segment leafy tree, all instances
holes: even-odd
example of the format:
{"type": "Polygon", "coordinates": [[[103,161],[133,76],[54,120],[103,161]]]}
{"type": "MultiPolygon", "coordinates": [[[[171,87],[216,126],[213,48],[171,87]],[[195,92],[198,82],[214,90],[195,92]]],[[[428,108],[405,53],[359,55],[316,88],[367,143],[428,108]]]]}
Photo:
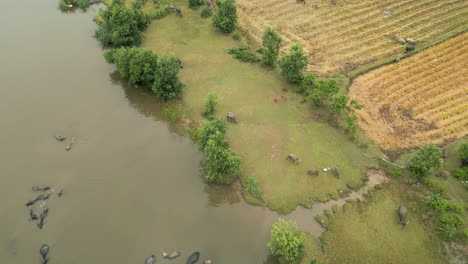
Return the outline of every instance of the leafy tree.
{"type": "Polygon", "coordinates": [[[462,167],[464,168],[459,168],[455,169],[452,173],[454,177],[461,181],[468,181],[468,167],[462,167]]]}
{"type": "Polygon", "coordinates": [[[409,161],[409,164],[408,164],[411,175],[420,178],[426,176],[432,169],[436,169],[441,168],[442,164],[442,154],[439,148],[433,144],[429,144],[420,148],[413,156],[409,161]]]}
{"type": "Polygon", "coordinates": [[[163,55],[158,57],[156,69],[154,75],[154,81],[152,89],[154,93],[155,93],[164,101],[180,97],[183,89],[185,86],[180,81],[177,74],[178,74],[180,67],[179,61],[176,56],[171,54],[172,55],[163,55]]]}
{"type": "Polygon", "coordinates": [[[225,0],[223,1],[218,1],[218,5],[219,9],[213,16],[212,21],[214,27],[220,30],[225,33],[230,33],[234,31],[236,27],[237,21],[237,16],[236,5],[234,4],[234,0],[225,0]]]}
{"type": "MultiPolygon", "coordinates": [[[[322,80],[313,84],[312,89],[309,89],[308,93],[310,93],[306,96],[306,100],[311,101],[313,106],[317,107],[322,106],[327,103],[331,98],[334,95],[340,90],[335,79],[330,79],[328,80],[322,80]]],[[[308,85],[304,83],[306,80],[312,78],[306,75],[306,79],[303,80],[303,85],[308,85]]],[[[313,79],[308,81],[313,83],[313,79]]]]}
{"type": "Polygon", "coordinates": [[[198,146],[200,151],[204,152],[204,150],[211,135],[213,135],[217,132],[219,132],[223,134],[226,134],[227,129],[227,125],[225,121],[219,118],[214,118],[205,124],[202,128],[199,134],[198,146]]]}
{"type": "Polygon", "coordinates": [[[283,257],[286,262],[291,264],[296,263],[301,259],[304,253],[304,249],[303,240],[297,232],[297,228],[296,224],[292,221],[287,221],[280,219],[275,223],[273,224],[272,229],[270,235],[270,240],[268,246],[272,254],[274,255],[283,257]]]}
{"type": "MultiPolygon", "coordinates": [[[[307,74],[306,74],[301,82],[301,84],[297,91],[297,92],[305,95],[308,96],[310,95],[315,87],[315,76],[309,73],[307,74]]],[[[307,96],[306,99],[307,101],[307,96]]]]}
{"type": "Polygon", "coordinates": [[[239,156],[230,150],[224,142],[225,136],[222,132],[216,131],[215,133],[209,136],[208,140],[204,149],[205,160],[203,164],[203,169],[207,182],[222,183],[232,183],[236,174],[239,172],[241,164],[241,160],[239,156]]]}
{"type": "Polygon", "coordinates": [[[142,48],[125,48],[121,48],[107,51],[103,54],[107,62],[110,63],[116,64],[117,70],[122,77],[129,79],[130,83],[137,84],[142,84],[146,86],[151,86],[154,81],[154,74],[156,70],[157,66],[157,60],[158,58],[156,54],[150,50],[142,48]]]}
{"type": "Polygon", "coordinates": [[[131,8],[127,8],[121,0],[114,0],[112,4],[106,9],[100,11],[100,15],[105,23],[99,26],[96,32],[96,37],[103,45],[119,47],[126,46],[126,47],[139,45],[144,37],[142,32],[146,27],[149,22],[149,17],[138,10],[131,8]]]}
{"type": "Polygon", "coordinates": [[[284,78],[290,83],[294,84],[298,84],[302,81],[303,77],[303,72],[307,66],[308,60],[308,56],[304,52],[302,47],[298,44],[294,44],[287,55],[281,57],[280,61],[281,73],[284,78]]]}
{"type": "Polygon", "coordinates": [[[268,26],[265,31],[263,37],[262,42],[263,46],[262,61],[264,65],[273,68],[276,66],[276,62],[279,54],[280,44],[282,40],[282,38],[277,34],[275,30],[268,26]]]}
{"type": "Polygon", "coordinates": [[[143,4],[142,0],[136,0],[132,2],[132,7],[135,9],[141,9],[143,5],[143,4]]]}
{"type": "Polygon", "coordinates": [[[441,213],[446,211],[448,208],[449,204],[447,200],[443,198],[440,194],[434,194],[427,202],[428,205],[433,208],[437,211],[441,213]]]}
{"type": "Polygon", "coordinates": [[[347,94],[341,94],[332,101],[330,105],[330,109],[333,114],[337,115],[341,115],[346,123],[346,130],[352,134],[356,132],[358,127],[356,123],[358,119],[357,115],[355,114],[355,110],[359,110],[365,107],[357,102],[359,101],[350,98],[347,94]]]}
{"type": "Polygon", "coordinates": [[[462,162],[463,166],[467,166],[468,164],[468,143],[467,143],[464,142],[459,145],[459,152],[460,158],[462,162]]]}
{"type": "Polygon", "coordinates": [[[203,108],[202,111],[202,116],[203,116],[208,119],[212,119],[215,111],[215,108],[218,103],[217,94],[215,93],[209,93],[207,102],[203,108]]]}

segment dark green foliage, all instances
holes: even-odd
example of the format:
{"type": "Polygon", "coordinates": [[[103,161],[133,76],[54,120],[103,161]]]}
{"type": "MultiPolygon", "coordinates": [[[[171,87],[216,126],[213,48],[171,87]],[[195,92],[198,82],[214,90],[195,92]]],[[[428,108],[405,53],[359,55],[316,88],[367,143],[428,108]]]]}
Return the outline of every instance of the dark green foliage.
{"type": "Polygon", "coordinates": [[[246,187],[249,192],[254,196],[257,198],[261,198],[262,194],[262,192],[259,187],[258,184],[257,180],[252,176],[248,176],[247,180],[246,181],[246,187]]]}
{"type": "Polygon", "coordinates": [[[350,98],[347,94],[341,94],[333,99],[333,100],[330,104],[330,110],[333,114],[342,116],[343,119],[346,123],[346,130],[352,134],[356,132],[358,128],[356,123],[358,119],[357,115],[355,114],[355,110],[359,110],[365,107],[357,102],[359,101],[350,98]]]}
{"type": "Polygon", "coordinates": [[[180,68],[180,64],[175,55],[163,55],[158,57],[156,69],[154,73],[154,81],[152,89],[154,93],[158,95],[162,101],[166,101],[171,99],[180,98],[182,91],[185,86],[180,81],[178,77],[178,73],[180,68]]]}
{"type": "Polygon", "coordinates": [[[143,7],[143,2],[140,0],[136,0],[132,2],[132,7],[135,9],[141,9],[142,5],[143,7]]]}
{"type": "Polygon", "coordinates": [[[117,49],[111,50],[105,52],[104,55],[106,62],[116,64],[117,70],[122,77],[128,79],[133,84],[141,84],[149,87],[153,84],[157,67],[157,62],[158,56],[153,52],[147,49],[139,48],[121,48],[117,49]]]}
{"type": "Polygon", "coordinates": [[[292,264],[297,263],[303,257],[304,251],[304,246],[303,241],[301,237],[297,231],[297,225],[292,221],[287,221],[280,219],[275,223],[273,224],[272,229],[270,235],[270,240],[268,246],[270,250],[273,255],[282,257],[287,263],[292,264]]]}
{"type": "Polygon", "coordinates": [[[402,169],[400,168],[394,168],[393,171],[393,175],[396,177],[398,177],[402,175],[402,169]]]}
{"type": "Polygon", "coordinates": [[[205,124],[201,130],[199,134],[199,138],[198,145],[200,151],[203,152],[211,135],[213,135],[217,132],[219,131],[223,134],[225,134],[227,130],[227,125],[225,121],[221,119],[217,118],[214,118],[214,119],[205,124]]]}
{"type": "Polygon", "coordinates": [[[87,9],[90,5],[90,0],[76,0],[76,4],[79,8],[83,9],[87,9]]]}
{"type": "Polygon", "coordinates": [[[440,194],[434,194],[431,198],[427,200],[427,204],[431,207],[437,211],[441,213],[446,211],[448,208],[449,204],[447,200],[443,198],[440,194]]]}
{"type": "Polygon", "coordinates": [[[225,33],[230,33],[234,31],[236,27],[237,21],[237,12],[236,7],[233,0],[226,0],[222,1],[218,1],[218,11],[213,15],[212,22],[214,27],[225,33]]]}
{"type": "Polygon", "coordinates": [[[467,143],[464,142],[459,145],[459,153],[461,161],[464,166],[468,166],[468,143],[467,143]]]}
{"type": "Polygon", "coordinates": [[[260,60],[255,53],[251,51],[247,48],[232,48],[228,49],[225,49],[226,53],[231,54],[233,57],[234,58],[242,62],[251,63],[257,62],[260,61],[260,60]]]}
{"type": "Polygon", "coordinates": [[[199,0],[188,0],[188,4],[190,8],[194,9],[201,5],[201,1],[199,0]]]}
{"type": "Polygon", "coordinates": [[[105,46],[123,47],[135,46],[140,44],[143,38],[143,31],[149,22],[149,17],[138,10],[131,8],[127,8],[123,2],[119,0],[115,0],[107,9],[100,10],[100,15],[105,23],[99,26],[96,32],[96,38],[105,46]]]}
{"type": "Polygon", "coordinates": [[[303,78],[303,73],[308,63],[308,56],[304,52],[302,47],[298,44],[294,44],[287,55],[281,57],[280,61],[281,73],[284,78],[290,83],[295,84],[300,84],[303,78]]]}
{"type": "Polygon", "coordinates": [[[79,9],[85,10],[91,5],[90,0],[60,0],[59,3],[59,9],[64,12],[66,12],[74,10],[76,8],[81,8],[79,9]]]}
{"type": "Polygon", "coordinates": [[[277,34],[275,30],[270,27],[267,27],[265,31],[262,39],[263,49],[262,57],[262,61],[264,65],[271,68],[275,68],[277,59],[279,55],[280,44],[282,40],[282,38],[277,34]]]}
{"type": "Polygon", "coordinates": [[[464,167],[462,168],[458,168],[453,171],[452,174],[454,177],[461,181],[468,181],[468,167],[464,167]]]}
{"type": "Polygon", "coordinates": [[[307,101],[311,101],[313,106],[318,107],[328,103],[332,96],[336,94],[339,90],[336,80],[332,79],[326,80],[321,80],[315,83],[314,84],[313,79],[310,75],[306,75],[307,79],[304,79],[301,86],[307,86],[300,89],[304,89],[307,94],[306,99],[307,101]],[[308,83],[312,82],[312,85],[308,85],[307,81],[308,83]]]}
{"type": "Polygon", "coordinates": [[[205,178],[208,182],[217,183],[232,183],[237,173],[239,172],[241,164],[241,160],[239,156],[235,153],[229,150],[227,146],[224,142],[225,138],[225,134],[219,131],[217,131],[209,137],[206,145],[204,149],[205,161],[204,159],[203,168],[205,178]]]}
{"type": "Polygon", "coordinates": [[[459,215],[453,214],[443,214],[439,215],[439,223],[438,225],[439,233],[443,239],[448,241],[453,240],[458,231],[462,231],[463,225],[464,227],[464,222],[463,218],[459,215]]]}
{"type": "Polygon", "coordinates": [[[217,94],[215,93],[209,93],[207,102],[204,106],[202,110],[202,116],[210,120],[211,118],[212,120],[215,111],[215,107],[216,107],[218,103],[217,94]]]}
{"type": "Polygon", "coordinates": [[[421,178],[427,175],[432,169],[436,169],[441,168],[442,164],[442,154],[439,148],[433,144],[429,144],[420,148],[413,156],[410,160],[408,165],[411,175],[418,178],[421,178]]]}
{"type": "Polygon", "coordinates": [[[311,94],[315,88],[316,88],[314,84],[315,82],[315,76],[311,74],[306,74],[301,82],[301,84],[297,90],[296,91],[296,92],[303,94],[307,96],[311,94]]]}
{"type": "Polygon", "coordinates": [[[147,14],[148,19],[150,20],[155,19],[160,19],[164,17],[171,12],[175,10],[168,5],[167,5],[163,7],[151,12],[147,14]]]}
{"type": "Polygon", "coordinates": [[[166,119],[167,120],[168,120],[170,124],[174,124],[180,120],[181,116],[181,115],[178,111],[178,110],[172,107],[168,107],[164,108],[164,115],[166,119]]]}
{"type": "Polygon", "coordinates": [[[208,5],[207,7],[206,5],[202,7],[200,14],[200,16],[204,18],[211,17],[212,15],[212,10],[208,5]]]}

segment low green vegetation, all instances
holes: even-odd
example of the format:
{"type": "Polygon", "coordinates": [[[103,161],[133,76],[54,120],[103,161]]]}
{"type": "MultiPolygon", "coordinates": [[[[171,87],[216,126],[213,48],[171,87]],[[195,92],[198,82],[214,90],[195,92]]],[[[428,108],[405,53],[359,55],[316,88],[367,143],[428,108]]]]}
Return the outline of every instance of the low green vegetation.
{"type": "Polygon", "coordinates": [[[458,151],[459,151],[460,158],[462,163],[462,166],[468,166],[468,143],[464,142],[462,142],[459,147],[458,151]]]}
{"type": "Polygon", "coordinates": [[[233,39],[238,40],[240,40],[242,36],[241,37],[241,33],[238,31],[234,32],[232,35],[233,39]]]}
{"type": "Polygon", "coordinates": [[[270,235],[270,240],[268,246],[272,255],[278,256],[283,259],[286,263],[290,264],[294,264],[299,262],[302,258],[304,254],[304,242],[301,236],[297,230],[297,225],[292,221],[287,221],[280,219],[275,223],[273,224],[272,229],[270,235]]]}
{"type": "Polygon", "coordinates": [[[188,0],[188,6],[193,9],[195,9],[199,7],[202,3],[201,4],[201,0],[188,0]]]}
{"type": "Polygon", "coordinates": [[[230,33],[234,31],[236,27],[237,23],[237,9],[235,3],[234,5],[234,0],[221,0],[217,1],[218,9],[213,16],[212,21],[214,27],[225,33],[230,33]]]}
{"type": "Polygon", "coordinates": [[[125,3],[120,0],[114,0],[110,6],[106,9],[100,10],[100,16],[102,19],[103,23],[99,25],[96,33],[96,37],[104,46],[123,47],[127,47],[139,45],[143,39],[143,32],[150,21],[150,16],[145,14],[140,10],[126,7],[125,3]]]}
{"type": "Polygon", "coordinates": [[[468,181],[468,167],[464,167],[462,168],[458,168],[454,170],[453,171],[452,173],[454,177],[461,181],[468,181]]]}
{"type": "Polygon", "coordinates": [[[202,110],[202,116],[210,120],[214,118],[215,109],[218,103],[218,97],[216,93],[209,93],[208,96],[208,100],[204,106],[202,110]]]}
{"type": "Polygon", "coordinates": [[[411,175],[417,178],[421,178],[427,176],[429,172],[435,169],[441,168],[443,163],[441,150],[433,144],[429,144],[420,148],[412,157],[409,161],[408,167],[411,175]]]}
{"type": "Polygon", "coordinates": [[[82,10],[86,10],[91,4],[91,1],[89,0],[60,0],[59,3],[59,9],[64,12],[72,11],[78,8],[82,10]]]}
{"type": "Polygon", "coordinates": [[[262,194],[262,192],[260,188],[256,179],[252,176],[248,176],[245,185],[250,194],[251,194],[257,198],[261,198],[262,194]]]}
{"type": "Polygon", "coordinates": [[[278,35],[275,30],[270,27],[267,27],[264,33],[262,40],[263,49],[262,50],[262,63],[266,66],[271,68],[275,68],[276,66],[276,62],[278,58],[279,54],[280,44],[282,40],[281,36],[278,35]]]}
{"type": "Polygon", "coordinates": [[[166,101],[171,99],[180,98],[184,85],[179,81],[178,74],[180,67],[180,63],[176,56],[171,54],[158,56],[153,52],[147,49],[141,48],[128,48],[124,47],[118,49],[108,50],[103,54],[107,62],[117,65],[117,70],[121,76],[128,79],[133,84],[140,84],[149,88],[163,101],[166,101]]]}
{"type": "Polygon", "coordinates": [[[282,56],[280,60],[281,74],[289,83],[294,84],[300,84],[303,79],[303,72],[308,64],[308,57],[303,50],[303,48],[298,44],[294,44],[287,55],[282,56]]]}
{"type": "Polygon", "coordinates": [[[226,52],[227,53],[233,56],[233,58],[238,60],[242,62],[250,63],[254,63],[260,61],[256,54],[249,49],[244,47],[240,47],[242,48],[230,48],[225,50],[226,52]]]}
{"type": "Polygon", "coordinates": [[[171,106],[164,108],[164,116],[166,120],[168,120],[169,123],[173,125],[174,124],[175,124],[180,120],[181,116],[180,112],[178,110],[171,106]]]}
{"type": "Polygon", "coordinates": [[[213,120],[207,122],[201,130],[198,144],[200,151],[204,154],[205,158],[203,162],[203,170],[206,181],[211,183],[226,184],[232,183],[239,172],[242,163],[240,157],[235,153],[231,151],[225,141],[227,126],[226,122],[218,118],[213,118],[213,120]]]}
{"type": "Polygon", "coordinates": [[[213,13],[211,8],[210,7],[205,5],[201,8],[200,15],[202,18],[206,18],[211,17],[213,13]]]}

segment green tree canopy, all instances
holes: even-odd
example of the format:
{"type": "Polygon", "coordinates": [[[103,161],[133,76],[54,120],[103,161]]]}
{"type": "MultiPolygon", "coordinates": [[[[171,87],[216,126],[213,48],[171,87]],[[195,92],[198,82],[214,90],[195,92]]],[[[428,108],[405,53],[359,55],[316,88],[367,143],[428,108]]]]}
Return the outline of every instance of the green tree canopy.
{"type": "Polygon", "coordinates": [[[199,137],[198,146],[200,151],[204,152],[204,150],[211,135],[213,135],[217,132],[221,132],[222,134],[226,134],[227,129],[227,125],[225,121],[219,118],[213,118],[213,119],[206,123],[202,128],[200,132],[199,137]]]}
{"type": "Polygon", "coordinates": [[[265,31],[263,37],[262,42],[263,46],[262,61],[264,65],[273,68],[276,66],[276,62],[279,54],[280,44],[282,40],[281,36],[278,35],[275,30],[268,26],[265,31]]]}
{"type": "Polygon", "coordinates": [[[213,26],[218,29],[225,33],[230,33],[234,31],[236,27],[237,21],[237,14],[236,5],[234,4],[234,0],[226,0],[222,1],[218,1],[218,11],[213,15],[212,20],[213,26]]]}
{"type": "Polygon", "coordinates": [[[156,70],[158,56],[150,50],[142,48],[125,48],[121,48],[107,51],[103,54],[107,62],[110,63],[116,64],[117,70],[122,77],[129,79],[130,82],[134,84],[142,84],[146,86],[151,86],[154,81],[154,74],[156,70]]]}
{"type": "Polygon", "coordinates": [[[302,87],[300,89],[306,89],[307,95],[305,100],[311,101],[313,106],[317,107],[322,106],[327,103],[332,97],[334,95],[339,91],[339,88],[336,81],[333,79],[326,80],[322,80],[318,82],[313,83],[313,77],[307,77],[311,75],[306,75],[306,78],[302,81],[303,85],[305,85],[305,80],[312,78],[312,88],[307,89],[302,87]]]}
{"type": "Polygon", "coordinates": [[[175,55],[171,54],[172,55],[162,55],[158,57],[156,69],[154,73],[154,81],[152,89],[154,93],[155,93],[164,101],[177,98],[181,96],[182,91],[185,86],[180,81],[178,77],[178,73],[180,68],[180,63],[175,55]]]}
{"type": "Polygon", "coordinates": [[[287,55],[281,57],[280,61],[281,73],[284,78],[290,83],[295,84],[300,84],[303,78],[303,73],[308,63],[308,56],[304,52],[302,47],[298,44],[294,44],[287,55]]]}
{"type": "Polygon", "coordinates": [[[220,183],[232,183],[237,173],[239,172],[241,164],[241,160],[239,156],[235,153],[229,150],[227,146],[224,142],[225,136],[222,132],[216,131],[215,133],[209,136],[208,140],[204,149],[205,160],[203,164],[203,169],[205,177],[208,182],[220,183]]]}
{"type": "Polygon", "coordinates": [[[442,159],[442,154],[439,148],[433,144],[429,144],[420,148],[412,157],[409,161],[408,166],[411,174],[416,177],[420,178],[425,176],[433,169],[441,168],[443,162],[442,159]]]}
{"type": "Polygon", "coordinates": [[[287,221],[280,219],[275,223],[273,224],[272,229],[270,235],[270,240],[268,246],[272,254],[274,255],[283,257],[286,262],[290,264],[297,263],[302,257],[304,253],[304,247],[302,239],[298,233],[296,224],[292,221],[287,221]]]}
{"type": "Polygon", "coordinates": [[[96,37],[104,46],[124,47],[135,46],[141,43],[143,36],[142,32],[146,27],[149,22],[149,17],[138,10],[131,8],[127,8],[121,0],[114,0],[112,4],[106,9],[100,11],[100,15],[105,23],[99,26],[96,32],[96,37]]]}
{"type": "Polygon", "coordinates": [[[468,143],[464,142],[462,142],[459,146],[459,153],[461,161],[464,166],[468,165],[468,143]]]}

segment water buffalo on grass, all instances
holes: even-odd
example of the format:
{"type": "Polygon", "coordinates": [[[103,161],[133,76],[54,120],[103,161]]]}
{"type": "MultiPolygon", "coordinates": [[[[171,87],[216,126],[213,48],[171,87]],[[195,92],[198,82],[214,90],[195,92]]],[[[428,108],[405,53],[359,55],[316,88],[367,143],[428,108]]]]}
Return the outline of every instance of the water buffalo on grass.
{"type": "Polygon", "coordinates": [[[405,227],[407,224],[407,210],[405,206],[400,206],[398,210],[399,218],[400,216],[400,221],[403,227],[405,227]]]}
{"type": "Polygon", "coordinates": [[[295,163],[299,163],[300,161],[301,160],[297,157],[298,156],[292,153],[290,153],[287,158],[289,160],[293,161],[295,163]]]}
{"type": "Polygon", "coordinates": [[[310,169],[307,171],[307,175],[311,176],[315,176],[313,175],[317,176],[319,173],[320,172],[316,169],[310,169]]]}
{"type": "Polygon", "coordinates": [[[332,168],[332,172],[336,178],[337,176],[338,180],[340,177],[340,173],[338,168],[337,167],[333,167],[335,168],[332,168]]]}
{"type": "Polygon", "coordinates": [[[407,38],[406,41],[408,43],[414,45],[418,43],[420,41],[415,39],[409,38],[407,38]]]}
{"type": "Polygon", "coordinates": [[[227,115],[227,120],[232,123],[237,123],[237,120],[234,113],[230,112],[228,112],[227,115]]]}
{"type": "Polygon", "coordinates": [[[406,50],[407,52],[412,51],[415,49],[415,46],[410,44],[411,45],[406,46],[406,50]]]}
{"type": "Polygon", "coordinates": [[[156,259],[155,255],[152,255],[150,256],[146,259],[145,264],[154,264],[156,263],[156,259]]]}
{"type": "Polygon", "coordinates": [[[195,252],[191,255],[190,255],[186,262],[186,264],[195,264],[197,261],[198,263],[198,261],[200,257],[200,253],[199,252],[195,252]]]}

